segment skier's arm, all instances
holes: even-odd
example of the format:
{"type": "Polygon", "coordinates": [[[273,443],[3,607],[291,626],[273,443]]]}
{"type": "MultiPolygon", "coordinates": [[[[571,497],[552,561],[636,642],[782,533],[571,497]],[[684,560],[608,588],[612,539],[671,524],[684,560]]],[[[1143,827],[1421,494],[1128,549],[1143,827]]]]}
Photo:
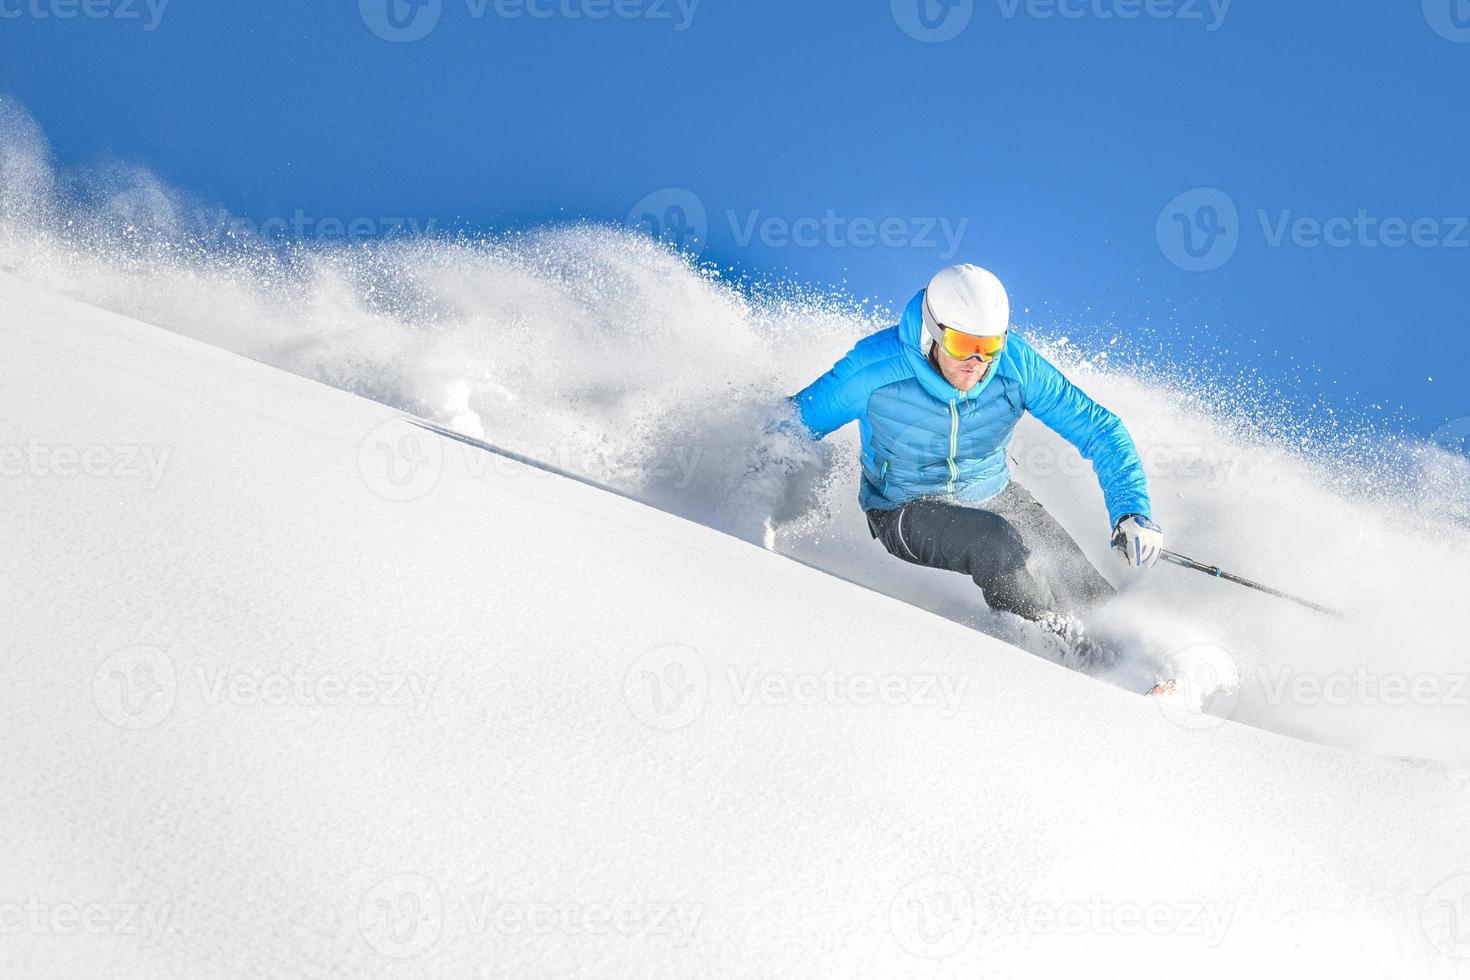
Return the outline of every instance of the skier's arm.
{"type": "Polygon", "coordinates": [[[1073,445],[1092,465],[1103,491],[1111,522],[1115,526],[1129,514],[1151,519],[1152,514],[1145,473],[1134,443],[1119,417],[1095,402],[1020,338],[1012,338],[1022,376],[1023,396],[1026,409],[1073,445]]]}
{"type": "Polygon", "coordinates": [[[864,385],[860,384],[857,376],[868,360],[864,355],[863,344],[859,344],[827,372],[806,388],[790,398],[812,438],[820,440],[830,433],[859,418],[869,393],[864,385]]]}

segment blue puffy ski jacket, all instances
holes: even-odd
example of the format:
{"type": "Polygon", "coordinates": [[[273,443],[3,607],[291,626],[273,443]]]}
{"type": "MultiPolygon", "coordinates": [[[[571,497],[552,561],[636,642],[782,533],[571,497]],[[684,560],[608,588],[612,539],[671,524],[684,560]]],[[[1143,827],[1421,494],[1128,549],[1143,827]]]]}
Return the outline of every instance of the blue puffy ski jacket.
{"type": "Polygon", "coordinates": [[[861,427],[863,477],[860,498],[863,509],[893,509],[919,497],[945,497],[960,503],[984,503],[1000,493],[1011,481],[1007,450],[1020,417],[1028,411],[1071,443],[1094,466],[1113,525],[1129,513],[1152,517],[1144,470],[1131,437],[1118,417],[1092,400],[1012,330],[1006,350],[979,385],[967,393],[952,387],[930,363],[923,350],[922,291],[908,306],[899,324],[865,338],[827,373],[793,398],[805,425],[818,440],[855,419],[861,427]]]}

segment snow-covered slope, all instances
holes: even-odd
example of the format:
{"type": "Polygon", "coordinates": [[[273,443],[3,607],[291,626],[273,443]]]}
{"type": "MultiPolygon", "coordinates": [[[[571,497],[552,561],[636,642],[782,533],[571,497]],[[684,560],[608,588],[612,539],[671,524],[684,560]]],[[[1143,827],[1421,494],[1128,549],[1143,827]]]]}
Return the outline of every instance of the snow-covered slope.
{"type": "Polygon", "coordinates": [[[698,975],[1216,976],[1467,977],[1470,874],[1470,786],[1441,766],[1370,757],[1163,709],[932,615],[654,509],[412,429],[382,406],[0,275],[0,405],[4,790],[0,794],[0,975],[34,977],[698,975]]]}
{"type": "MultiPolygon", "coordinates": [[[[892,312],[842,292],[784,282],[742,283],[634,233],[582,223],[489,237],[293,242],[252,233],[219,206],[193,199],[130,163],[70,171],[56,166],[42,133],[22,107],[0,95],[0,269],[31,283],[418,415],[702,524],[771,548],[984,633],[1049,655],[1046,637],[1014,618],[985,609],[967,578],[896,562],[871,540],[856,501],[856,425],[819,444],[767,431],[787,401],[861,337],[892,322],[892,312]]],[[[1013,472],[1056,516],[1123,593],[1088,628],[1126,655],[1112,682],[1138,688],[1159,661],[1207,652],[1220,674],[1239,682],[1212,710],[1256,727],[1390,756],[1413,756],[1470,768],[1470,674],[1465,668],[1463,597],[1470,588],[1470,459],[1460,453],[1470,418],[1449,424],[1431,442],[1404,435],[1379,417],[1353,418],[1314,400],[1312,366],[1287,391],[1252,374],[1267,350],[1199,351],[1188,338],[1136,324],[1054,323],[1044,317],[1045,295],[1019,301],[1021,330],[1093,396],[1123,416],[1143,455],[1157,516],[1173,548],[1351,613],[1339,621],[1174,567],[1130,576],[1107,550],[1109,528],[1095,476],[1076,452],[1034,420],[1024,419],[1010,448],[1013,472]]]]}

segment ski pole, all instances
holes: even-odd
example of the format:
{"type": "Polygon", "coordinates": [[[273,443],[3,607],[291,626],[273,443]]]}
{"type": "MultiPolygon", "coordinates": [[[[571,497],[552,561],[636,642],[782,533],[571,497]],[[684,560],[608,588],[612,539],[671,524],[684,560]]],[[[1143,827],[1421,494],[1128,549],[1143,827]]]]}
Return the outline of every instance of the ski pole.
{"type": "Polygon", "coordinates": [[[1343,618],[1343,614],[1337,610],[1252,581],[1225,571],[1218,567],[1208,565],[1171,551],[1161,550],[1161,559],[1176,565],[1209,574],[1214,576],[1278,598],[1284,599],[1325,614],[1343,618]]]}

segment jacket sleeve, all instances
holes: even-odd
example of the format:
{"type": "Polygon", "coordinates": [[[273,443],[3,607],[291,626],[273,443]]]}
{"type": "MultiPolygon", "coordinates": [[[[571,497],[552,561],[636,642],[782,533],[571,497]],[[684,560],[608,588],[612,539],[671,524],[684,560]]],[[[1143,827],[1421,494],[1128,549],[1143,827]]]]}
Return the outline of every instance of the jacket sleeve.
{"type": "Polygon", "coordinates": [[[864,370],[873,364],[882,340],[882,335],[875,335],[862,341],[830,370],[791,398],[803,423],[814,438],[821,439],[862,415],[871,391],[872,372],[864,370]]]}
{"type": "Polygon", "coordinates": [[[1103,492],[1112,525],[1130,513],[1152,518],[1151,504],[1144,469],[1133,440],[1119,417],[1093,400],[1023,341],[1015,345],[1021,375],[1023,398],[1027,410],[1074,446],[1092,465],[1103,492]]]}

